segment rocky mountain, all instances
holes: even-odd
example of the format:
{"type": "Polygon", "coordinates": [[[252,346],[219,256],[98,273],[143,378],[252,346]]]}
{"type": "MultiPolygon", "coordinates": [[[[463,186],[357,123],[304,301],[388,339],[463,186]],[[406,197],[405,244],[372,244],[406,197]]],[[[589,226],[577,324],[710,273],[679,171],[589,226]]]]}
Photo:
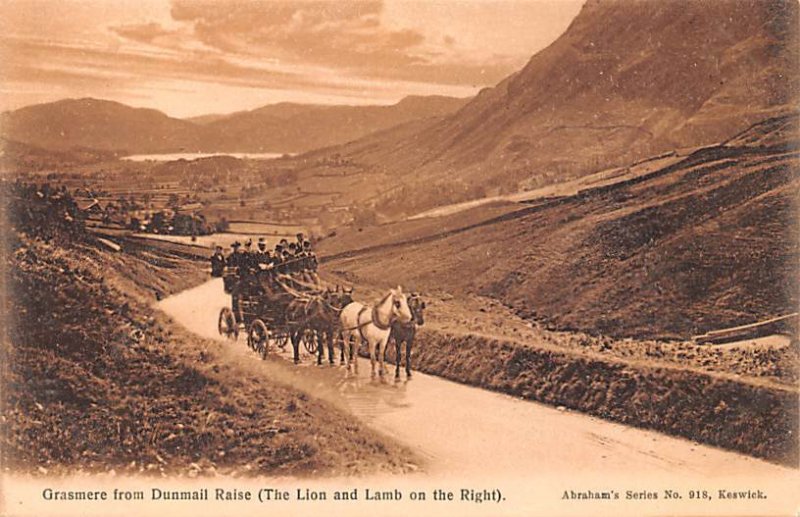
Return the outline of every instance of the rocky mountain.
{"type": "MultiPolygon", "coordinates": [[[[411,134],[383,135],[331,151],[382,173],[389,172],[422,191],[438,183],[448,186],[456,200],[462,190],[480,185],[511,190],[528,189],[568,179],[677,148],[716,143],[762,119],[795,110],[798,99],[798,3],[763,0],[723,0],[712,2],[646,2],[589,0],[561,38],[537,54],[519,71],[492,88],[486,89],[456,113],[411,134]]],[[[454,200],[437,196],[444,204],[454,200]]]]}

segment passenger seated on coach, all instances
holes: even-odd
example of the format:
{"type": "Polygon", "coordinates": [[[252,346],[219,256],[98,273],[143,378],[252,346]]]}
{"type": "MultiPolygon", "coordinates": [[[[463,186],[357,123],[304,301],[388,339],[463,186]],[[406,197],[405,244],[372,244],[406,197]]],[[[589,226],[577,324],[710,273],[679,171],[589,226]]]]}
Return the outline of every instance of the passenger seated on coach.
{"type": "Polygon", "coordinates": [[[239,268],[242,261],[243,255],[241,251],[241,245],[237,240],[231,244],[231,251],[226,260],[226,274],[234,276],[238,276],[239,272],[239,268]]]}
{"type": "Polygon", "coordinates": [[[306,268],[311,271],[317,271],[318,267],[318,260],[316,254],[312,251],[311,247],[311,243],[308,241],[304,241],[304,252],[307,258],[306,264],[307,264],[306,268]]]}
{"type": "Polygon", "coordinates": [[[268,251],[265,239],[262,236],[258,241],[258,249],[255,253],[255,262],[259,270],[263,270],[267,268],[271,261],[270,251],[268,251]]]}
{"type": "Polygon", "coordinates": [[[284,238],[280,240],[278,244],[276,244],[275,249],[276,252],[281,251],[281,253],[284,249],[288,249],[288,247],[289,243],[288,243],[287,239],[284,238]]]}
{"type": "Polygon", "coordinates": [[[292,263],[293,258],[292,254],[289,249],[284,249],[282,255],[282,265],[281,263],[282,268],[279,272],[286,274],[290,274],[293,266],[293,261],[292,263]]]}
{"type": "Polygon", "coordinates": [[[240,275],[246,275],[250,274],[254,272],[256,268],[255,254],[252,248],[252,239],[247,239],[244,244],[244,248],[242,262],[240,265],[240,275]]]}
{"type": "Polygon", "coordinates": [[[222,277],[224,273],[226,263],[226,259],[224,255],[222,246],[217,245],[213,254],[210,259],[211,265],[211,277],[222,277]]]}
{"type": "Polygon", "coordinates": [[[239,301],[241,290],[241,285],[239,273],[240,271],[240,265],[243,259],[243,254],[240,250],[241,244],[237,241],[231,244],[232,250],[226,261],[226,266],[223,278],[225,292],[232,295],[232,308],[237,321],[241,321],[241,316],[239,301]]]}

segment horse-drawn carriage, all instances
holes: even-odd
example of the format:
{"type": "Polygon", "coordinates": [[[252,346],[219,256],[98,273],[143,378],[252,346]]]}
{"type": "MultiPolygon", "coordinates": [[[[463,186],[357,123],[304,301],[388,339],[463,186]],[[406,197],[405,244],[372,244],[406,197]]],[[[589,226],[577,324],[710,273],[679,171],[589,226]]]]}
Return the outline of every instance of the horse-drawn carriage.
{"type": "Polygon", "coordinates": [[[416,326],[423,323],[422,312],[426,305],[414,292],[407,297],[400,287],[391,290],[373,306],[367,306],[352,300],[352,290],[322,288],[286,274],[265,274],[237,279],[237,283],[226,281],[226,292],[233,295],[231,307],[223,307],[219,313],[218,328],[220,334],[236,341],[241,329],[246,332],[248,346],[265,359],[274,345],[282,349],[291,342],[295,363],[299,362],[299,348],[301,343],[309,354],[317,353],[317,363],[321,365],[326,347],[330,363],[334,364],[334,341],[341,339],[341,361],[349,370],[351,365],[358,371],[355,355],[361,342],[368,344],[374,376],[376,357],[380,364],[380,376],[384,373],[385,350],[391,332],[396,345],[396,377],[399,377],[401,342],[406,344],[406,373],[410,377],[410,350],[416,326]]]}
{"type": "Polygon", "coordinates": [[[218,329],[220,334],[235,341],[243,329],[246,333],[247,345],[265,359],[274,345],[283,350],[290,342],[295,349],[295,360],[298,360],[298,348],[301,343],[309,354],[320,352],[323,339],[328,339],[331,350],[335,324],[342,307],[353,300],[350,296],[351,291],[323,289],[318,286],[302,282],[288,275],[276,275],[267,280],[254,278],[245,279],[235,286],[231,284],[226,285],[226,291],[233,295],[231,307],[223,307],[219,312],[218,329]]]}
{"type": "Polygon", "coordinates": [[[261,354],[262,358],[266,358],[273,344],[283,349],[289,341],[290,337],[288,332],[282,321],[284,313],[280,307],[273,303],[262,293],[239,294],[238,318],[231,307],[223,307],[219,315],[218,326],[219,334],[236,341],[241,330],[246,330],[247,346],[261,354]]]}

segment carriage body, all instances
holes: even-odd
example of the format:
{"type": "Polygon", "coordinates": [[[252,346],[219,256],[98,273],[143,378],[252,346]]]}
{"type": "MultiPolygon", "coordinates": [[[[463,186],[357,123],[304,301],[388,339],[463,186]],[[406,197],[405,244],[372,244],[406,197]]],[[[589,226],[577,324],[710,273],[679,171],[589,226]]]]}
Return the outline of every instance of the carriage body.
{"type": "Polygon", "coordinates": [[[283,349],[289,341],[290,332],[285,323],[285,307],[262,290],[256,289],[238,293],[238,314],[232,304],[222,308],[219,315],[218,328],[220,334],[232,340],[236,341],[241,330],[246,332],[248,346],[261,354],[264,359],[273,345],[283,349]]]}
{"type": "MultiPolygon", "coordinates": [[[[298,323],[287,320],[287,307],[295,297],[290,296],[272,295],[257,282],[246,282],[247,289],[238,289],[238,316],[232,302],[230,307],[224,307],[220,312],[218,324],[219,334],[236,341],[241,330],[246,332],[248,346],[261,354],[264,359],[274,345],[283,350],[291,340],[292,332],[299,332],[299,338],[308,352],[312,354],[317,351],[317,342],[308,330],[298,329],[298,323]]],[[[230,293],[236,292],[234,287],[230,293]]]]}

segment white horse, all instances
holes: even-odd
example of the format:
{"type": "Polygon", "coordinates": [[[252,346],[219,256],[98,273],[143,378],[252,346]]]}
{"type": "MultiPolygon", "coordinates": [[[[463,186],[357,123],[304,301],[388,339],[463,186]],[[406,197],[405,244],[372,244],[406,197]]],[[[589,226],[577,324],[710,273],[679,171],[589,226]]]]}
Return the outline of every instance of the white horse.
{"type": "Polygon", "coordinates": [[[399,285],[396,289],[391,289],[374,307],[366,306],[358,302],[353,302],[344,307],[340,316],[344,346],[344,354],[346,366],[350,371],[350,359],[353,358],[355,374],[358,372],[357,350],[359,345],[363,340],[368,343],[372,370],[371,375],[375,378],[376,351],[380,362],[380,375],[382,379],[385,373],[384,352],[390,333],[392,324],[398,321],[405,323],[411,322],[412,315],[408,306],[406,297],[399,285]]]}

